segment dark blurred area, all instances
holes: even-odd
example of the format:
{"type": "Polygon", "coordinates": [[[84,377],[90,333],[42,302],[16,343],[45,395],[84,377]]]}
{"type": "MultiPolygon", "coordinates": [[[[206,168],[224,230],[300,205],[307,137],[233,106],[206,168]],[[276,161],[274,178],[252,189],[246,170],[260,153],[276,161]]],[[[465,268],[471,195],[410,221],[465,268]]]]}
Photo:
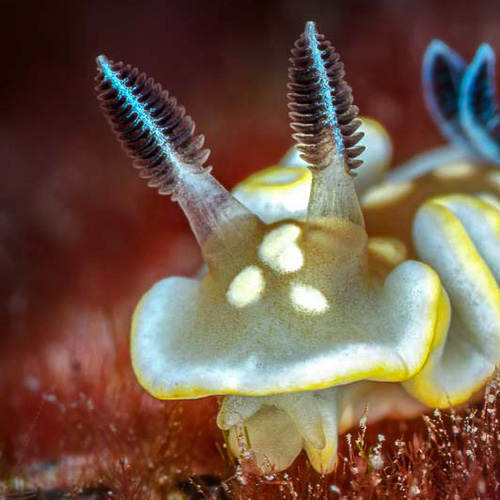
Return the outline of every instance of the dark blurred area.
{"type": "Polygon", "coordinates": [[[254,2],[183,0],[101,1],[91,0],[83,2],[2,1],[3,72],[1,81],[2,117],[0,132],[0,307],[2,356],[10,356],[22,345],[34,346],[58,335],[58,317],[65,308],[96,307],[112,310],[120,302],[127,316],[141,293],[157,279],[168,274],[192,274],[200,264],[199,251],[179,208],[144,185],[119,147],[99,111],[94,93],[95,57],[100,54],[135,65],[160,82],[187,107],[207,141],[216,177],[230,187],[254,170],[274,164],[292,144],[287,118],[286,95],[288,55],[306,20],[312,19],[341,53],[360,113],[376,118],[387,127],[394,141],[396,163],[424,149],[442,142],[425,111],[421,94],[420,67],[423,51],[432,38],[441,38],[469,59],[480,42],[489,42],[498,53],[500,46],[499,0],[390,0],[268,1],[254,2]]]}

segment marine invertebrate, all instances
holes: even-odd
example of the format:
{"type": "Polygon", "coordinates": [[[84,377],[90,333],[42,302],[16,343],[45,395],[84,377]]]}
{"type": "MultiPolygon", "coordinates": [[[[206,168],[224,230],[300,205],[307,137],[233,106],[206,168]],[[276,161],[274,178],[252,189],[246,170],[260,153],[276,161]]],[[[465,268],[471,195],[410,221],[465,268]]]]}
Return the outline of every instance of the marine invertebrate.
{"type": "MultiPolygon", "coordinates": [[[[456,178],[456,169],[421,177],[418,188],[411,182],[388,182],[370,189],[360,184],[361,205],[355,187],[354,172],[360,165],[360,123],[339,55],[310,22],[293,49],[290,73],[290,118],[307,171],[300,166],[279,166],[251,178],[229,194],[203,165],[209,154],[202,148],[203,136],[194,137],[194,122],[161,87],[132,67],[98,58],[100,107],[148,184],[181,203],[200,245],[208,269],[200,279],[168,278],[159,282],[142,298],[134,314],[131,349],[134,369],[140,384],[155,397],[166,399],[224,395],[217,424],[229,433],[229,442],[234,453],[249,445],[261,469],[285,469],[304,447],[314,468],[329,473],[335,465],[337,433],[353,425],[368,401],[372,402],[371,416],[413,413],[424,405],[444,406],[465,401],[482,385],[499,359],[500,311],[498,241],[500,215],[492,203],[468,197],[451,197],[424,202],[442,187],[433,180],[456,178]],[[456,378],[456,366],[466,367],[464,380],[456,378]]],[[[377,160],[366,166],[365,179],[376,178],[382,161],[377,160]]],[[[496,171],[476,171],[484,186],[484,172],[493,180],[496,171]]],[[[445,117],[450,125],[457,115],[453,111],[445,117]]],[[[443,192],[458,189],[451,181],[443,192]]]]}

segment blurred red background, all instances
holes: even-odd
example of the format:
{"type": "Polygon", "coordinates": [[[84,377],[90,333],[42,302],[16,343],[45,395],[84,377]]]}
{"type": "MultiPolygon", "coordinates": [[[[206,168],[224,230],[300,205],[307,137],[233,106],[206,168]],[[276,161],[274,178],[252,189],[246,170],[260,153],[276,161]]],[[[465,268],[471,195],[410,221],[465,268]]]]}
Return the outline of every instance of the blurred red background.
{"type": "MultiPolygon", "coordinates": [[[[229,188],[254,170],[274,164],[292,144],[287,118],[286,95],[288,55],[306,20],[312,19],[341,53],[360,113],[381,120],[394,140],[396,164],[423,149],[443,142],[426,113],[421,95],[420,72],[422,53],[432,38],[441,38],[469,59],[480,42],[488,42],[500,52],[499,5],[497,0],[390,0],[270,1],[253,2],[182,0],[103,1],[91,0],[83,2],[2,2],[3,71],[1,80],[2,116],[0,127],[0,310],[0,442],[9,461],[18,438],[37,422],[30,435],[33,455],[43,455],[38,446],[50,440],[53,417],[44,420],[43,394],[62,391],[72,369],[57,365],[71,362],[102,387],[110,381],[95,366],[110,363],[106,333],[111,322],[125,350],[131,312],[140,295],[155,281],[169,274],[192,275],[201,264],[200,253],[178,206],[144,185],[119,147],[100,113],[94,94],[95,57],[100,54],[135,65],[163,84],[187,109],[196,122],[198,131],[206,135],[215,176],[229,188]],[[44,375],[50,366],[58,376],[44,375]]],[[[129,384],[135,384],[128,365],[124,367],[129,384]]]]}

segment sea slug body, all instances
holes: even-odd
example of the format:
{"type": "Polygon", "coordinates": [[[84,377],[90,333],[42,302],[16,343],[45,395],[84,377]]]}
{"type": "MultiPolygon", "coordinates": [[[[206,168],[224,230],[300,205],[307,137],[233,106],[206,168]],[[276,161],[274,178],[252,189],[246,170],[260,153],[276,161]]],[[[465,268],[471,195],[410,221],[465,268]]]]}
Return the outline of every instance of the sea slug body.
{"type": "Polygon", "coordinates": [[[323,474],[332,471],[337,461],[337,436],[356,423],[369,402],[369,419],[413,415],[426,409],[464,403],[482,388],[500,360],[500,240],[499,123],[492,76],[494,57],[489,46],[482,45],[470,66],[440,41],[432,43],[424,59],[423,79],[429,111],[452,146],[387,173],[391,152],[390,138],[379,124],[358,114],[339,54],[310,21],[292,50],[289,84],[290,115],[296,149],[288,153],[280,164],[252,175],[229,192],[212,176],[203,136],[194,136],[194,122],[168,93],[134,68],[98,57],[98,90],[102,111],[147,183],[181,204],[201,248],[207,271],[198,278],[168,277],[155,284],[139,302],[132,318],[131,359],[139,384],[159,399],[193,398],[222,395],[217,421],[236,456],[247,446],[262,471],[286,469],[304,448],[313,467],[323,474]]]}

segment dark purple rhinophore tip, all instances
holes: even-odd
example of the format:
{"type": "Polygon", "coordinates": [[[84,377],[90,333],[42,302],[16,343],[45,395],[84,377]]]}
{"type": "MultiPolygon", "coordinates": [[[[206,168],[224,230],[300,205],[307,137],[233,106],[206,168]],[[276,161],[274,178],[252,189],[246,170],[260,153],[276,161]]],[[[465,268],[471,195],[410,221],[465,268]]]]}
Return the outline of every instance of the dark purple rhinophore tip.
{"type": "Polygon", "coordinates": [[[344,79],[345,71],[339,55],[323,35],[317,33],[313,22],[308,22],[304,32],[296,42],[291,52],[288,89],[292,92],[288,94],[292,130],[296,132],[293,136],[298,143],[298,150],[302,152],[302,158],[315,169],[324,169],[332,162],[332,156],[340,158],[348,172],[361,165],[362,161],[356,158],[365,148],[356,145],[364,135],[355,132],[362,123],[357,119],[358,109],[353,103],[352,90],[344,79]]]}
{"type": "Polygon", "coordinates": [[[203,149],[204,135],[194,135],[195,124],[191,118],[185,115],[185,109],[158,84],[137,69],[120,62],[114,63],[101,54],[97,59],[98,71],[96,88],[102,111],[125,150],[134,160],[134,166],[140,170],[140,177],[149,179],[148,186],[158,188],[160,194],[172,194],[176,191],[179,175],[186,169],[197,172],[205,171],[202,167],[209,155],[209,149],[203,149]]]}

